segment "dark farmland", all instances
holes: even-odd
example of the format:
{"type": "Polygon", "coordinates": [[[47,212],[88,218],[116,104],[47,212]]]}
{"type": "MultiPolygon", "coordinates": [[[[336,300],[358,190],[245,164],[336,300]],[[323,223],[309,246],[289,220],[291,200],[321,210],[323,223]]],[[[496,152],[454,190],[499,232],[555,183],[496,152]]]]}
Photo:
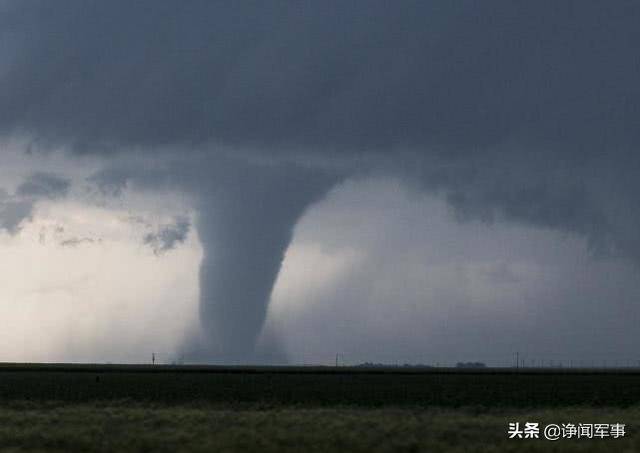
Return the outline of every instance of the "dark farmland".
{"type": "Polygon", "coordinates": [[[1,364],[0,369],[0,401],[55,401],[78,402],[126,400],[148,403],[178,403],[199,402],[227,404],[256,404],[296,406],[361,406],[365,407],[402,406],[431,407],[532,407],[591,406],[626,407],[640,404],[640,369],[526,369],[492,368],[471,370],[448,368],[419,368],[301,367],[256,367],[109,365],[30,364],[1,364]]]}
{"type": "Polygon", "coordinates": [[[382,368],[314,367],[248,367],[32,364],[0,364],[0,450],[14,451],[159,452],[193,451],[266,452],[381,452],[561,452],[640,451],[640,438],[636,435],[640,420],[640,370],[512,369],[382,368]],[[626,423],[628,435],[619,439],[573,439],[550,442],[543,439],[508,439],[507,426],[511,421],[548,423],[581,422],[626,423]]]}

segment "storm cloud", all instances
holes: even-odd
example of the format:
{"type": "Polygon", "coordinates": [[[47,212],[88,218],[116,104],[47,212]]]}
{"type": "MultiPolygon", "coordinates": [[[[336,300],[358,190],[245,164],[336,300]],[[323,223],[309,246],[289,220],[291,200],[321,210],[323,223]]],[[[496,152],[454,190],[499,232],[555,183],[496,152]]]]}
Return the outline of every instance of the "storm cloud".
{"type": "Polygon", "coordinates": [[[144,243],[152,248],[155,254],[158,255],[171,250],[181,243],[184,242],[190,230],[191,225],[188,219],[182,218],[177,218],[174,223],[171,224],[161,225],[156,232],[146,234],[143,239],[144,243]]]}
{"type": "Polygon", "coordinates": [[[20,229],[23,222],[27,221],[32,218],[35,203],[41,200],[52,200],[62,198],[66,196],[71,184],[69,180],[54,174],[50,173],[37,172],[30,175],[19,184],[14,194],[10,196],[6,190],[0,188],[0,231],[4,230],[10,234],[16,234],[20,229]]]}
{"type": "Polygon", "coordinates": [[[243,2],[67,1],[63,3],[5,0],[0,6],[0,134],[29,141],[31,151],[65,147],[71,156],[98,155],[114,161],[94,179],[114,194],[128,183],[147,188],[170,187],[190,192],[200,215],[196,225],[206,253],[201,270],[201,321],[221,355],[231,360],[250,358],[279,266],[298,218],[339,181],[364,175],[392,175],[410,186],[444,196],[456,210],[458,221],[510,222],[574,234],[586,240],[594,256],[621,256],[637,264],[640,259],[640,211],[637,207],[640,133],[639,3],[494,1],[408,2],[243,2]]]}
{"type": "MultiPolygon", "coordinates": [[[[29,219],[31,217],[33,206],[31,202],[25,201],[21,201],[3,200],[0,198],[0,231],[4,230],[11,234],[15,234],[19,229],[22,222],[29,219]]],[[[3,195],[0,192],[0,197],[3,195]]]]}
{"type": "Polygon", "coordinates": [[[40,172],[31,175],[19,185],[16,191],[16,195],[23,197],[55,199],[66,196],[69,190],[71,184],[69,180],[54,174],[40,172]]]}

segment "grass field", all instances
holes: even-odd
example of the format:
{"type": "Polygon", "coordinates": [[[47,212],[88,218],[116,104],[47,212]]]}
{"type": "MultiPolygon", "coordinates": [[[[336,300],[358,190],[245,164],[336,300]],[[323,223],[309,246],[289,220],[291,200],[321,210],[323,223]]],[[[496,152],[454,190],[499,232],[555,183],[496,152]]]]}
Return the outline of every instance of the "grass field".
{"type": "Polygon", "coordinates": [[[313,368],[121,366],[1,365],[0,370],[0,446],[3,450],[58,451],[427,451],[612,451],[640,451],[640,438],[635,434],[640,422],[640,374],[634,370],[502,370],[313,368]],[[550,423],[626,423],[627,435],[621,439],[564,439],[557,441],[507,438],[507,424],[512,421],[550,423]]]}

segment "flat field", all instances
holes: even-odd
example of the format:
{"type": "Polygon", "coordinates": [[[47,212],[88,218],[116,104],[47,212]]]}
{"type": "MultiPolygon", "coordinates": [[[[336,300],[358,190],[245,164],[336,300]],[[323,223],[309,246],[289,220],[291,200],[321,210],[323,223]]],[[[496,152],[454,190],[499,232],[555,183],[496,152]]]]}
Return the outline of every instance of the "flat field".
{"type": "Polygon", "coordinates": [[[527,370],[495,369],[473,370],[443,369],[377,369],[317,367],[248,367],[53,365],[4,364],[0,366],[0,448],[6,451],[403,451],[607,451],[640,451],[640,373],[635,370],[527,370]],[[626,423],[626,437],[615,439],[561,439],[555,442],[539,439],[507,439],[508,422],[566,423],[626,423]]]}

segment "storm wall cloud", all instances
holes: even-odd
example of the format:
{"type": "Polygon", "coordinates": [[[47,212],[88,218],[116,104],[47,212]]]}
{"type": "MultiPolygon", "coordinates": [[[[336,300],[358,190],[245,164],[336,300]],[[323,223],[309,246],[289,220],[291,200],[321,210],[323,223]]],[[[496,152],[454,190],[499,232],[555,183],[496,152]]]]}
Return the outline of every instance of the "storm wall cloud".
{"type": "MultiPolygon", "coordinates": [[[[465,1],[437,2],[243,2],[67,1],[63,3],[5,0],[0,5],[0,133],[29,142],[30,153],[65,148],[70,159],[91,155],[113,161],[93,178],[100,188],[116,196],[128,184],[150,189],[171,188],[189,193],[199,214],[195,226],[205,249],[201,272],[201,320],[212,347],[229,360],[248,360],[262,324],[269,297],[294,227],[302,214],[337,183],[348,178],[394,176],[410,187],[444,196],[456,212],[459,221],[512,222],[571,234],[586,239],[594,256],[617,256],[637,264],[640,259],[640,211],[637,207],[640,133],[639,2],[465,1]]],[[[21,189],[30,193],[57,187],[42,177],[21,189]]],[[[149,237],[149,243],[170,244],[174,235],[168,234],[149,237]]]]}

